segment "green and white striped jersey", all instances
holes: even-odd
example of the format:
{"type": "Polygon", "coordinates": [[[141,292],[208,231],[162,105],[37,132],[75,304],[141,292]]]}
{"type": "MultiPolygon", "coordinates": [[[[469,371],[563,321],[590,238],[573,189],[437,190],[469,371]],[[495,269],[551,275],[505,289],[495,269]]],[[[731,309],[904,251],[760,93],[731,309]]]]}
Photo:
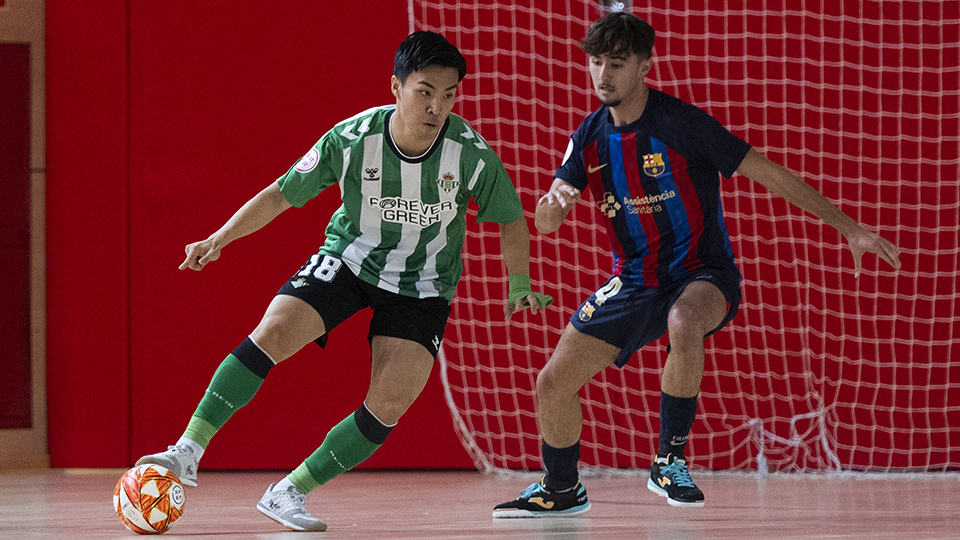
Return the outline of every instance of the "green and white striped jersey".
{"type": "Polygon", "coordinates": [[[342,206],[333,214],[325,232],[327,238],[319,253],[337,256],[359,278],[385,290],[413,297],[441,297],[451,301],[462,272],[462,249],[465,233],[465,214],[471,197],[479,205],[477,220],[510,224],[524,215],[519,198],[499,158],[482,137],[461,118],[451,113],[433,145],[424,155],[416,158],[404,157],[395,147],[387,128],[396,106],[391,105],[367,110],[334,126],[278,181],[282,193],[292,205],[300,207],[330,185],[339,184],[342,206]]]}

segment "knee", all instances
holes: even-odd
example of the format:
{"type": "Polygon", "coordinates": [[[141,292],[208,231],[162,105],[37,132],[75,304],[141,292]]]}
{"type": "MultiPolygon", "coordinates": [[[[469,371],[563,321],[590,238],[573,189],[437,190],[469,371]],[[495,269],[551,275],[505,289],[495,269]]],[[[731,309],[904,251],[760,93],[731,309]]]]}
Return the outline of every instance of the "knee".
{"type": "Polygon", "coordinates": [[[291,338],[286,331],[285,326],[281,324],[274,318],[264,318],[256,328],[251,332],[250,336],[262,350],[268,354],[276,363],[289,357],[290,353],[287,352],[284,344],[289,343],[291,338]]]}
{"type": "Polygon", "coordinates": [[[415,400],[417,396],[395,395],[377,397],[375,398],[368,398],[364,403],[368,410],[382,423],[388,426],[392,426],[398,423],[400,419],[406,412],[415,400]]]}
{"type": "Polygon", "coordinates": [[[669,313],[668,320],[668,331],[671,347],[681,347],[696,346],[702,343],[705,335],[709,330],[705,330],[702,319],[698,317],[678,309],[674,309],[669,313]]]}
{"type": "Polygon", "coordinates": [[[322,319],[315,309],[302,300],[287,295],[276,295],[251,335],[258,345],[278,362],[287,359],[316,338],[323,335],[325,331],[322,319]]]}
{"type": "Polygon", "coordinates": [[[671,347],[675,344],[680,347],[695,346],[701,346],[705,336],[720,325],[727,311],[726,299],[718,288],[710,283],[700,281],[691,284],[674,304],[668,314],[667,323],[671,347]]]}
{"type": "Polygon", "coordinates": [[[579,392],[579,388],[573,389],[569,388],[565,381],[566,379],[555,369],[551,369],[552,365],[548,364],[538,375],[536,379],[536,391],[537,401],[541,403],[564,397],[566,394],[579,392]]]}

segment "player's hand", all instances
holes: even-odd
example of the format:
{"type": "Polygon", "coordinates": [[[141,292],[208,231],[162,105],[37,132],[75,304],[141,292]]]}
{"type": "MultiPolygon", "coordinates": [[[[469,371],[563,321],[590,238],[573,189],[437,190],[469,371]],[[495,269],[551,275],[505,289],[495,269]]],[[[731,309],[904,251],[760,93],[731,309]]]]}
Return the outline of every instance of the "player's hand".
{"type": "Polygon", "coordinates": [[[505,305],[505,316],[506,320],[509,320],[513,314],[529,307],[532,314],[537,314],[541,306],[537,298],[536,294],[531,292],[530,294],[515,302],[507,301],[505,305]]]}
{"type": "Polygon", "coordinates": [[[547,308],[553,301],[553,297],[541,293],[533,292],[531,288],[529,275],[525,274],[514,274],[509,277],[509,285],[508,300],[505,306],[505,317],[508,321],[513,314],[524,309],[530,308],[532,313],[536,314],[540,308],[547,308]]]}
{"type": "Polygon", "coordinates": [[[580,199],[581,192],[569,184],[561,183],[552,187],[539,201],[540,204],[557,205],[564,209],[570,207],[580,199]]]}
{"type": "Polygon", "coordinates": [[[179,267],[180,270],[191,269],[191,270],[200,271],[210,262],[217,260],[220,256],[222,246],[212,238],[190,244],[185,247],[186,257],[184,261],[179,267]]]}
{"type": "Polygon", "coordinates": [[[855,276],[858,277],[862,270],[862,257],[866,252],[874,253],[889,264],[895,269],[899,269],[901,265],[899,258],[900,250],[896,245],[877,234],[859,226],[847,239],[848,245],[853,255],[855,264],[855,276]]]}

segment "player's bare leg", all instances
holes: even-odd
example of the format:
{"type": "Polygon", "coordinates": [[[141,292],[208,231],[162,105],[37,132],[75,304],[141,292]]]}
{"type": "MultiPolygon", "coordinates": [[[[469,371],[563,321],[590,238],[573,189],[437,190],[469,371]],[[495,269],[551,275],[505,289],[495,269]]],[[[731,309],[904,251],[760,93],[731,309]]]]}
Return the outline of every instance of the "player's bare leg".
{"type": "Polygon", "coordinates": [[[302,299],[286,295],[277,295],[272,300],[258,325],[250,335],[257,344],[274,362],[278,363],[289,358],[305,346],[326,332],[324,323],[317,311],[302,299]]]}
{"type": "Polygon", "coordinates": [[[370,385],[365,400],[365,405],[380,421],[389,426],[396,424],[420,394],[427,383],[435,361],[429,351],[417,342],[388,336],[375,336],[372,341],[372,361],[370,385]]]}
{"type": "Polygon", "coordinates": [[[694,397],[698,394],[704,370],[705,355],[704,336],[718,327],[727,313],[727,302],[720,290],[714,285],[706,281],[695,281],[686,287],[668,314],[668,331],[670,350],[665,363],[661,383],[661,389],[669,394],[679,397],[694,397]]]}
{"type": "Polygon", "coordinates": [[[703,375],[705,358],[704,337],[720,325],[727,312],[726,300],[720,290],[714,285],[705,281],[695,281],[686,287],[672,307],[668,317],[668,329],[670,348],[661,379],[661,439],[657,457],[651,468],[651,477],[648,481],[648,488],[659,495],[666,497],[671,505],[700,507],[704,504],[704,495],[695,485],[689,475],[684,454],[687,438],[695,416],[696,400],[703,375]]]}
{"type": "Polygon", "coordinates": [[[579,395],[579,390],[601,371],[614,363],[620,351],[617,347],[580,332],[568,323],[552,356],[538,376],[536,398],[538,424],[541,436],[546,443],[556,448],[565,448],[577,443],[580,438],[582,427],[582,407],[579,395]]]}
{"type": "Polygon", "coordinates": [[[581,332],[568,323],[553,354],[537,378],[537,416],[540,433],[543,440],[542,451],[546,472],[543,479],[524,490],[518,499],[496,506],[493,513],[494,517],[572,517],[586,512],[590,507],[585,488],[579,484],[577,469],[579,458],[579,441],[582,429],[582,407],[578,391],[598,373],[615,362],[621,349],[581,332]]]}

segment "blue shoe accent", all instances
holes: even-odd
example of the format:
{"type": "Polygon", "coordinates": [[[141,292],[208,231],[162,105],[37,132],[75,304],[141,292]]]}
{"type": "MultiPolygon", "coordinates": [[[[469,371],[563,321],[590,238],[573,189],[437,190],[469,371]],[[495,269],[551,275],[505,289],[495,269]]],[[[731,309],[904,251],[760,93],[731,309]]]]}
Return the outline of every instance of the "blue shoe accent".
{"type": "Polygon", "coordinates": [[[572,517],[580,515],[589,510],[591,505],[587,498],[585,487],[580,484],[563,492],[551,492],[545,488],[542,477],[541,481],[534,483],[521,492],[521,496],[513,501],[507,502],[496,506],[493,511],[493,518],[565,517],[572,517]]]}
{"type": "Polygon", "coordinates": [[[690,476],[685,459],[671,454],[667,459],[667,463],[654,462],[651,468],[651,475],[647,483],[648,490],[668,499],[668,503],[673,506],[690,507],[704,507],[704,496],[701,490],[695,485],[690,476]]]}

